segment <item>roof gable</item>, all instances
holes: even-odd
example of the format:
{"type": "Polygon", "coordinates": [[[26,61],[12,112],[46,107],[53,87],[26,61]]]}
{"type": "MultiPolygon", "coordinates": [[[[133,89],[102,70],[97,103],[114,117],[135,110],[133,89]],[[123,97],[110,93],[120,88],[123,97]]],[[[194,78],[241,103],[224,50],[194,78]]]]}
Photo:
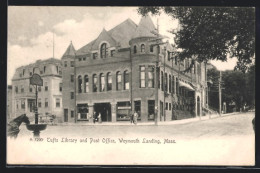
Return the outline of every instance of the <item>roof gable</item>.
{"type": "Polygon", "coordinates": [[[99,48],[100,43],[103,41],[107,41],[110,45],[110,47],[113,47],[117,45],[117,43],[115,39],[109,35],[109,34],[104,28],[98,37],[94,42],[92,46],[91,45],[91,50],[98,50],[99,48]]]}
{"type": "Polygon", "coordinates": [[[66,50],[62,57],[63,58],[67,56],[75,56],[76,51],[75,50],[74,45],[73,47],[72,41],[66,50]]]}

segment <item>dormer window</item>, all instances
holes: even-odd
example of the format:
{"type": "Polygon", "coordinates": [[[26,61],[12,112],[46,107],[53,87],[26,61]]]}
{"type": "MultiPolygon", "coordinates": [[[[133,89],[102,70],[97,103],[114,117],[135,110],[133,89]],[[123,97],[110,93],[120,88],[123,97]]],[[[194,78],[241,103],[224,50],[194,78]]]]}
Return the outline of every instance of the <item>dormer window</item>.
{"type": "Polygon", "coordinates": [[[107,56],[107,44],[105,43],[104,42],[101,46],[100,54],[101,52],[101,58],[106,58],[107,56]]]}
{"type": "Polygon", "coordinates": [[[143,43],[141,46],[141,52],[145,52],[145,45],[143,43]]]}

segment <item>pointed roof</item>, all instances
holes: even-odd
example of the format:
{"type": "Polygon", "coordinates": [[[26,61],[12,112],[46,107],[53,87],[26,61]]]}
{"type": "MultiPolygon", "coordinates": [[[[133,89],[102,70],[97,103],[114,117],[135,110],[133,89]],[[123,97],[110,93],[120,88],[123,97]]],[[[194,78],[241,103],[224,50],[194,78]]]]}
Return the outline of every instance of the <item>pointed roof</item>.
{"type": "Polygon", "coordinates": [[[93,50],[97,50],[98,48],[97,44],[99,44],[99,41],[108,41],[110,45],[111,46],[115,46],[119,44],[122,47],[120,48],[124,48],[129,47],[129,40],[132,38],[137,27],[137,25],[130,19],[128,19],[113,28],[107,32],[104,28],[98,37],[97,38],[81,48],[76,51],[77,55],[81,55],[86,54],[93,50]]]}
{"type": "Polygon", "coordinates": [[[156,33],[156,29],[155,26],[152,21],[149,15],[145,16],[143,16],[140,21],[138,26],[133,37],[133,38],[144,37],[156,37],[156,35],[152,33],[156,33]]]}
{"type": "Polygon", "coordinates": [[[76,51],[75,50],[74,45],[73,47],[72,40],[71,42],[67,49],[63,55],[62,58],[68,56],[75,56],[76,51]]]}

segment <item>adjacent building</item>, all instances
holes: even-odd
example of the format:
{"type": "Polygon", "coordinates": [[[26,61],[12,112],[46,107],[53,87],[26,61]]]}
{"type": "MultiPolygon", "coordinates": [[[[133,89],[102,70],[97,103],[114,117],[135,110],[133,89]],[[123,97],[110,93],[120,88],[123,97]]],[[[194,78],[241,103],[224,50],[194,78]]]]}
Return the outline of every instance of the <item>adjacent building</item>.
{"type": "Polygon", "coordinates": [[[145,122],[148,121],[154,121],[156,112],[158,112],[157,121],[169,121],[178,119],[189,118],[202,115],[203,107],[207,107],[207,93],[206,64],[203,62],[197,62],[188,58],[182,61],[175,55],[176,51],[173,45],[167,42],[163,42],[161,37],[149,16],[142,18],[137,26],[130,18],[108,31],[104,29],[97,38],[76,51],[72,43],[70,44],[62,57],[62,86],[63,114],[62,118],[64,122],[81,122],[92,121],[93,115],[100,113],[102,121],[109,122],[116,122],[129,120],[129,115],[135,111],[139,114],[139,121],[145,122]]]}
{"type": "Polygon", "coordinates": [[[59,123],[63,121],[62,96],[62,68],[60,59],[51,58],[46,60],[39,60],[32,64],[31,64],[17,68],[14,75],[12,79],[12,116],[16,117],[24,113],[31,118],[29,119],[34,119],[34,113],[36,101],[36,96],[35,94],[36,90],[35,86],[29,84],[29,80],[31,76],[35,73],[40,75],[43,80],[43,86],[38,87],[38,110],[40,119],[39,120],[40,122],[48,118],[49,115],[55,115],[59,123]]]}

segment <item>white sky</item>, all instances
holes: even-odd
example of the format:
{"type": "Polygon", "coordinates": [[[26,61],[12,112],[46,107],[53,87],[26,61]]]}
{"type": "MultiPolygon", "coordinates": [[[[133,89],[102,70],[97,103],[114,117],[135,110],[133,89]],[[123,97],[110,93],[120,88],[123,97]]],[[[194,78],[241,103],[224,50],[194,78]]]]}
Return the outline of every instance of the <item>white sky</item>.
{"type": "MultiPolygon", "coordinates": [[[[70,43],[71,40],[76,50],[80,48],[97,37],[104,27],[107,31],[124,21],[128,18],[132,19],[137,25],[142,17],[136,11],[137,7],[32,7],[20,7],[10,6],[8,9],[8,55],[7,68],[8,72],[7,81],[10,84],[16,68],[25,65],[32,63],[39,59],[47,59],[53,56],[53,52],[52,48],[53,42],[53,33],[54,31],[55,48],[54,57],[60,59],[63,54],[70,43]]],[[[173,35],[168,32],[170,30],[177,27],[177,20],[172,20],[169,16],[162,14],[159,16],[151,16],[154,23],[156,25],[157,18],[159,19],[160,33],[169,37],[169,41],[173,44],[173,35]]],[[[233,69],[235,65],[235,59],[226,63],[220,62],[211,63],[222,70],[233,69]]]]}

